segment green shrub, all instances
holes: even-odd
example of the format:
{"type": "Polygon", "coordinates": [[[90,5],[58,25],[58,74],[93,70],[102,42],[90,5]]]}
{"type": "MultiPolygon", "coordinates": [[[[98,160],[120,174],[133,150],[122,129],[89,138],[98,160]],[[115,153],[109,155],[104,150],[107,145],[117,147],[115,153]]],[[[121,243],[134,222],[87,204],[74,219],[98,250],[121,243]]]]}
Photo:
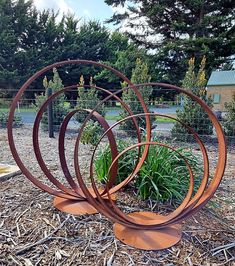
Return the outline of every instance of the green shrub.
{"type": "MultiPolygon", "coordinates": [[[[90,78],[90,88],[84,88],[84,79],[81,75],[78,89],[77,108],[85,109],[89,109],[93,110],[100,101],[99,97],[98,96],[98,91],[91,85],[94,85],[93,82],[92,78],[90,78]]],[[[75,116],[76,121],[80,123],[81,123],[84,121],[88,114],[89,113],[85,112],[79,111],[75,116]]],[[[101,105],[96,109],[97,112],[104,117],[106,112],[104,105],[105,104],[101,105]]],[[[92,118],[95,122],[95,120],[92,116],[92,118]]]]}
{"type": "MultiPolygon", "coordinates": [[[[181,95],[184,102],[182,110],[177,110],[177,118],[182,122],[194,129],[199,135],[209,135],[213,134],[213,126],[208,116],[205,112],[203,108],[196,102],[187,96],[181,95]]],[[[204,56],[201,62],[200,68],[197,74],[195,74],[194,65],[195,59],[191,58],[189,61],[189,67],[182,84],[183,88],[191,92],[202,99],[208,106],[212,108],[213,104],[211,99],[207,95],[205,88],[207,82],[205,78],[205,64],[206,60],[204,56]]],[[[173,136],[179,140],[192,140],[193,138],[188,131],[183,125],[179,123],[175,123],[171,131],[173,136]]]]}
{"type": "MultiPolygon", "coordinates": [[[[141,199],[152,199],[164,202],[173,200],[177,202],[182,201],[189,188],[189,176],[188,169],[182,157],[177,153],[165,147],[151,144],[148,155],[143,165],[135,178],[135,187],[138,194],[141,199]]],[[[98,180],[104,183],[107,179],[108,170],[111,163],[111,155],[109,145],[106,145],[97,155],[95,162],[95,172],[98,180]]],[[[137,157],[137,148],[133,149],[119,158],[118,162],[119,170],[116,183],[120,183],[122,181],[133,171],[137,157]]],[[[197,187],[203,172],[200,161],[190,150],[180,148],[176,150],[189,161],[195,176],[195,187],[197,187]]],[[[122,141],[118,141],[118,151],[120,152],[129,146],[129,143],[122,141]]],[[[144,147],[140,148],[143,150],[144,147]]]]}
{"type": "MultiPolygon", "coordinates": [[[[150,199],[157,200],[163,202],[173,200],[182,201],[186,194],[188,190],[189,186],[189,174],[187,166],[185,162],[181,156],[177,153],[168,148],[162,146],[152,145],[151,144],[148,155],[145,161],[136,178],[136,188],[138,189],[138,193],[142,199],[150,199]]],[[[195,176],[195,185],[197,188],[202,172],[201,167],[198,161],[198,158],[195,157],[191,151],[181,148],[176,151],[183,155],[191,166],[194,172],[195,176]]]]}
{"type": "Polygon", "coordinates": [[[102,134],[103,130],[97,121],[96,121],[91,120],[87,122],[85,127],[82,133],[81,138],[81,143],[85,144],[89,144],[93,146],[95,146],[102,134]]]}
{"type": "Polygon", "coordinates": [[[223,123],[223,127],[226,135],[229,136],[235,136],[235,94],[234,94],[231,102],[227,103],[225,103],[226,117],[224,122],[223,123]]]}
{"type": "MultiPolygon", "coordinates": [[[[35,95],[35,104],[37,108],[37,112],[38,111],[47,98],[48,88],[52,88],[52,93],[54,93],[59,90],[63,89],[63,84],[61,79],[60,78],[59,74],[55,68],[53,70],[53,76],[52,80],[48,81],[46,76],[43,81],[43,85],[45,89],[45,93],[44,93],[40,95],[35,95]]],[[[58,130],[65,116],[68,112],[69,110],[69,106],[66,102],[65,95],[61,94],[54,99],[52,103],[53,111],[53,120],[54,130],[58,130]]],[[[41,122],[42,129],[47,130],[48,130],[48,113],[47,108],[43,114],[43,116],[41,122]]]]}
{"type": "MultiPolygon", "coordinates": [[[[147,82],[150,82],[151,77],[148,73],[148,66],[147,64],[143,62],[138,58],[136,61],[136,65],[132,72],[131,82],[134,84],[139,84],[147,82]]],[[[134,114],[144,113],[143,107],[142,106],[136,95],[136,93],[131,89],[129,89],[122,92],[122,99],[129,107],[133,113],[134,114]]],[[[128,119],[127,121],[123,122],[120,126],[120,128],[127,131],[128,135],[132,136],[136,136],[135,126],[132,119],[128,119]]],[[[150,87],[144,86],[146,87],[141,87],[138,89],[141,94],[144,101],[147,105],[148,105],[150,97],[152,93],[152,88],[150,87]]],[[[146,127],[146,122],[144,117],[140,117],[136,119],[138,123],[138,126],[145,129],[146,127]]],[[[120,118],[122,119],[130,115],[129,114],[126,110],[123,110],[120,114],[120,118]]],[[[122,82],[122,88],[127,87],[128,84],[125,81],[123,84],[122,82]]],[[[153,122],[155,117],[151,116],[150,118],[151,122],[153,122]]]]}
{"type": "MultiPolygon", "coordinates": [[[[96,158],[94,162],[95,167],[95,171],[97,179],[101,182],[104,183],[106,182],[108,178],[107,176],[109,167],[110,167],[112,161],[111,154],[110,146],[109,145],[105,145],[103,149],[99,151],[96,158]]],[[[116,184],[120,183],[122,181],[132,172],[135,165],[134,164],[136,158],[132,158],[137,156],[137,151],[135,150],[131,150],[125,154],[123,158],[121,157],[118,161],[118,174],[116,180],[116,184]]],[[[125,149],[131,144],[125,141],[119,140],[117,144],[118,151],[119,153],[125,149]]]]}
{"type": "MultiPolygon", "coordinates": [[[[7,125],[9,114],[8,112],[0,112],[0,127],[5,128],[7,127],[7,125]]],[[[13,125],[13,127],[22,127],[23,125],[22,119],[20,115],[16,114],[14,114],[13,125]]]]}

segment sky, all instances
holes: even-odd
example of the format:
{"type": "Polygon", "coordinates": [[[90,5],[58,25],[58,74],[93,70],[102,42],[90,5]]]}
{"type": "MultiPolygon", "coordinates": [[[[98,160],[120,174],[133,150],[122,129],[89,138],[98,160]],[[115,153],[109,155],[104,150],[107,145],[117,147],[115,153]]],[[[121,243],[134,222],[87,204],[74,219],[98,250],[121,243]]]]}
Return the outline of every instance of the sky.
{"type": "MultiPolygon", "coordinates": [[[[114,8],[105,4],[104,0],[34,0],[34,4],[39,10],[48,9],[60,10],[60,17],[61,17],[63,13],[67,13],[68,11],[72,13],[74,13],[77,18],[81,18],[85,20],[95,19],[100,21],[103,22],[107,19],[111,17],[114,12],[114,11],[118,9],[119,11],[123,8],[114,8]]],[[[108,24],[105,26],[112,27],[112,25],[108,24]]]]}

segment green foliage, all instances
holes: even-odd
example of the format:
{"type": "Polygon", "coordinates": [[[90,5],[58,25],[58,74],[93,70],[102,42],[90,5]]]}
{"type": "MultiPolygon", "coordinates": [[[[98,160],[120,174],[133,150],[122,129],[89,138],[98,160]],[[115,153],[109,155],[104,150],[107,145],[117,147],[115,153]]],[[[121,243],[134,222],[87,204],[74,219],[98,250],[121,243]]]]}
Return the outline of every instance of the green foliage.
{"type": "MultiPolygon", "coordinates": [[[[163,146],[152,145],[150,147],[148,155],[143,165],[135,178],[135,186],[140,198],[145,200],[150,199],[157,200],[163,202],[172,200],[176,202],[182,201],[188,190],[189,184],[189,176],[188,169],[182,157],[177,153],[163,146]]],[[[105,183],[107,180],[108,170],[112,162],[110,148],[107,144],[97,155],[95,162],[95,171],[98,181],[105,183]]],[[[123,156],[119,158],[118,163],[119,169],[116,184],[121,182],[131,174],[135,166],[135,163],[137,159],[137,148],[129,151],[123,156]]],[[[195,186],[197,189],[202,174],[201,161],[189,150],[180,148],[176,150],[188,161],[192,168],[195,176],[195,186]]],[[[123,141],[118,141],[118,151],[120,152],[129,146],[131,144],[123,141]]]]}
{"type": "MultiPolygon", "coordinates": [[[[157,77],[156,73],[155,64],[153,60],[153,57],[147,54],[147,50],[143,48],[140,48],[135,44],[129,40],[127,36],[118,32],[113,32],[110,36],[107,44],[109,52],[107,57],[104,63],[122,72],[127,78],[131,79],[132,72],[136,65],[136,61],[139,57],[139,59],[147,64],[149,69],[149,72],[154,79],[157,77]]],[[[124,81],[108,70],[104,69],[96,75],[95,74],[95,79],[98,85],[106,88],[112,90],[117,89],[115,90],[121,89],[121,82],[124,81]]]]}
{"type": "MultiPolygon", "coordinates": [[[[97,179],[101,182],[104,183],[106,182],[108,178],[107,174],[112,161],[111,154],[110,146],[109,145],[105,145],[103,149],[99,151],[96,158],[94,162],[95,167],[95,171],[97,179]]],[[[124,157],[121,157],[118,161],[118,174],[116,180],[116,184],[118,184],[130,175],[133,170],[135,161],[137,155],[136,150],[132,150],[128,152],[127,152],[124,157]]],[[[130,142],[122,141],[123,140],[118,140],[117,145],[118,151],[119,153],[125,149],[130,145],[130,142]]]]}
{"type": "MultiPolygon", "coordinates": [[[[40,95],[35,95],[35,104],[37,108],[38,111],[47,98],[48,93],[48,89],[51,88],[53,93],[60,90],[64,87],[61,79],[57,70],[54,67],[53,72],[53,76],[52,80],[47,81],[47,77],[45,77],[43,81],[43,85],[45,89],[45,93],[44,93],[40,95]]],[[[61,94],[55,98],[52,103],[53,113],[53,121],[54,129],[57,131],[69,109],[69,107],[65,102],[66,100],[64,94],[61,94]]],[[[49,129],[48,128],[48,111],[46,110],[43,115],[41,122],[42,128],[45,130],[49,129]]]]}
{"type": "Polygon", "coordinates": [[[96,120],[96,122],[95,122],[91,120],[87,122],[82,134],[81,139],[81,143],[86,144],[90,144],[91,146],[95,146],[100,138],[103,131],[101,127],[96,120]]]}
{"type": "Polygon", "coordinates": [[[233,95],[232,101],[228,103],[225,104],[226,116],[225,121],[223,123],[223,127],[226,135],[229,136],[235,136],[235,95],[233,95]]]}
{"type": "MultiPolygon", "coordinates": [[[[0,3],[0,65],[0,87],[5,89],[8,93],[9,97],[15,94],[13,90],[17,90],[21,84],[29,77],[38,70],[49,63],[55,62],[59,54],[57,50],[63,37],[59,37],[61,30],[61,24],[56,22],[57,15],[52,11],[45,11],[40,12],[35,9],[32,1],[20,0],[15,1],[11,0],[1,0],[0,3]]],[[[33,92],[27,91],[26,93],[28,98],[33,98],[33,92]]],[[[40,77],[33,85],[37,88],[41,81],[40,77]]]]}
{"type": "MultiPolygon", "coordinates": [[[[83,23],[73,15],[67,13],[60,19],[57,12],[50,10],[39,11],[35,7],[32,1],[20,0],[0,0],[0,88],[7,92],[6,97],[10,98],[14,96],[19,87],[32,75],[40,69],[55,62],[80,58],[90,60],[103,62],[118,69],[130,78],[132,70],[138,57],[148,62],[151,67],[151,76],[156,73],[151,56],[147,55],[147,50],[136,45],[129,41],[128,37],[121,33],[115,32],[112,33],[98,21],[87,21],[83,23]]],[[[86,80],[89,75],[95,77],[96,85],[112,90],[121,88],[120,84],[121,80],[109,71],[101,68],[81,65],[68,65],[60,67],[60,76],[64,82],[64,86],[68,86],[72,84],[76,84],[82,72],[86,80]]],[[[35,91],[41,92],[41,86],[43,77],[38,77],[24,94],[27,99],[34,99],[35,91]]],[[[71,91],[66,93],[67,97],[75,101],[77,95],[77,91],[71,91]]],[[[103,92],[98,95],[104,96],[103,92]]]]}
{"type": "MultiPolygon", "coordinates": [[[[177,110],[177,118],[181,121],[187,125],[191,127],[200,135],[209,135],[213,134],[213,126],[208,116],[198,103],[191,99],[187,96],[182,95],[183,100],[184,104],[182,110],[177,110]]],[[[209,97],[208,99],[205,88],[206,84],[205,73],[205,57],[203,57],[199,70],[197,74],[195,73],[194,58],[189,60],[189,67],[182,84],[183,88],[190,91],[194,94],[201,98],[210,107],[212,107],[212,101],[209,97]]],[[[180,140],[186,140],[190,138],[188,130],[183,126],[179,123],[175,123],[173,129],[172,127],[172,132],[173,136],[180,140]]]]}
{"type": "MultiPolygon", "coordinates": [[[[141,61],[141,59],[137,58],[136,63],[136,65],[132,72],[131,82],[134,84],[138,84],[143,83],[150,82],[151,77],[148,73],[148,68],[147,64],[141,61]]],[[[123,91],[122,97],[123,101],[128,105],[133,113],[133,114],[137,114],[142,113],[144,112],[140,102],[137,97],[135,92],[131,89],[130,89],[123,91]]],[[[130,119],[120,125],[120,128],[127,131],[129,135],[135,134],[135,127],[133,121],[130,119]]],[[[147,105],[152,92],[152,88],[150,87],[141,87],[138,89],[141,94],[144,101],[147,105]]],[[[141,128],[145,128],[146,123],[144,118],[142,117],[141,117],[137,119],[138,123],[138,124],[141,128]]],[[[129,114],[128,112],[124,110],[120,115],[121,119],[126,117],[130,115],[129,114]]],[[[121,86],[125,87],[128,85],[124,82],[121,86]]]]}
{"type": "Polygon", "coordinates": [[[220,65],[229,60],[229,57],[234,54],[234,39],[235,29],[234,25],[235,9],[235,1],[220,0],[216,1],[211,0],[205,1],[196,1],[192,0],[186,1],[181,0],[175,1],[164,1],[156,0],[152,1],[140,0],[104,0],[109,5],[116,6],[126,4],[126,12],[115,12],[113,16],[108,21],[120,25],[124,22],[128,36],[137,44],[149,48],[155,49],[155,68],[160,71],[160,81],[179,85],[187,68],[187,59],[194,56],[199,58],[203,55],[206,55],[207,61],[207,75],[214,69],[218,68],[220,65]],[[145,23],[140,23],[143,19],[145,23]]]}
{"type": "MultiPolygon", "coordinates": [[[[0,127],[5,128],[7,127],[7,125],[9,114],[8,112],[0,112],[0,127]]],[[[23,125],[22,119],[20,115],[16,114],[14,114],[13,125],[13,127],[22,127],[23,125]]]]}
{"type": "MultiPolygon", "coordinates": [[[[90,88],[84,88],[84,79],[81,75],[78,90],[77,106],[78,110],[79,108],[84,109],[88,109],[93,110],[100,101],[99,97],[98,96],[98,90],[91,86],[94,85],[92,77],[90,79],[90,88]]],[[[76,113],[75,119],[80,123],[81,123],[84,121],[88,114],[87,112],[81,112],[83,111],[76,113]]],[[[98,113],[104,117],[106,112],[104,105],[105,104],[101,104],[96,110],[98,113]]],[[[94,118],[91,119],[95,120],[94,118]]]]}
{"type": "MultiPolygon", "coordinates": [[[[183,200],[188,190],[189,186],[189,178],[188,169],[183,159],[180,155],[173,151],[167,148],[162,146],[150,146],[148,156],[138,175],[136,179],[136,186],[138,190],[138,193],[142,199],[148,199],[150,198],[161,202],[170,201],[174,200],[178,202],[183,200]]],[[[180,148],[176,151],[186,158],[191,166],[195,174],[195,186],[197,187],[198,184],[202,175],[202,170],[197,158],[193,154],[191,151],[180,148]]]]}

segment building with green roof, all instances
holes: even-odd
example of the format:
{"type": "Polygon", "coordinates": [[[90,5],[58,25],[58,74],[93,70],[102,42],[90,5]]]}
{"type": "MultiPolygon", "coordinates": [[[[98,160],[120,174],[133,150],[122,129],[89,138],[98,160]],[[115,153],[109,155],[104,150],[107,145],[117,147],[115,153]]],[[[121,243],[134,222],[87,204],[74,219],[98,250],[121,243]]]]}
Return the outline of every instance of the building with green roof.
{"type": "Polygon", "coordinates": [[[208,81],[207,86],[207,92],[208,96],[211,96],[213,100],[213,105],[214,105],[213,109],[216,110],[221,111],[225,111],[225,104],[226,102],[230,102],[232,99],[232,97],[235,93],[235,71],[231,70],[232,71],[213,71],[208,81]]]}

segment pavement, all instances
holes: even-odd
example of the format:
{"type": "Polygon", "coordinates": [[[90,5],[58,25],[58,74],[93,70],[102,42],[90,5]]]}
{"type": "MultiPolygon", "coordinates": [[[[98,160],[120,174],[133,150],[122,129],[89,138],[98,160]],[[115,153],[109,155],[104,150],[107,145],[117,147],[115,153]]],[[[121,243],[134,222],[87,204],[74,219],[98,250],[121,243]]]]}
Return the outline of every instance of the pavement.
{"type": "MultiPolygon", "coordinates": [[[[149,108],[151,112],[155,112],[161,114],[167,114],[171,115],[172,114],[176,114],[176,110],[180,108],[174,106],[174,107],[164,108],[151,107],[149,108]]],[[[22,113],[18,113],[21,117],[24,124],[33,124],[35,120],[36,114],[35,112],[20,112],[22,113]]],[[[172,128],[174,124],[172,123],[157,123],[157,129],[161,131],[170,131],[172,128]]],[[[109,116],[118,116],[120,112],[118,109],[112,109],[114,110],[109,110],[106,115],[109,116]]],[[[71,121],[69,125],[71,127],[77,127],[77,125],[78,125],[76,121],[71,121]]],[[[117,121],[113,120],[107,120],[109,124],[110,125],[112,125],[117,121]]]]}

